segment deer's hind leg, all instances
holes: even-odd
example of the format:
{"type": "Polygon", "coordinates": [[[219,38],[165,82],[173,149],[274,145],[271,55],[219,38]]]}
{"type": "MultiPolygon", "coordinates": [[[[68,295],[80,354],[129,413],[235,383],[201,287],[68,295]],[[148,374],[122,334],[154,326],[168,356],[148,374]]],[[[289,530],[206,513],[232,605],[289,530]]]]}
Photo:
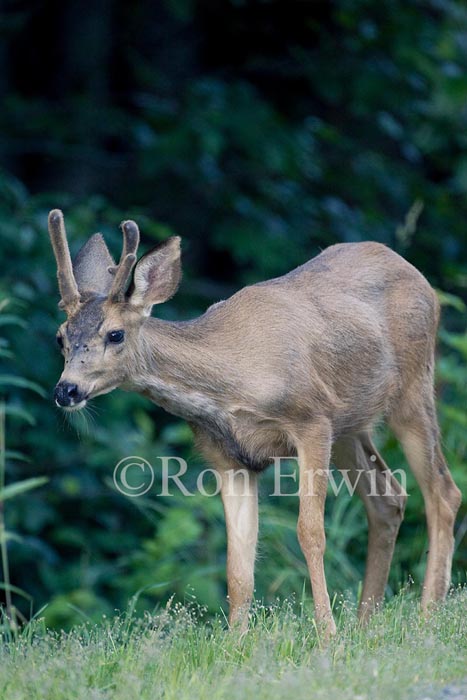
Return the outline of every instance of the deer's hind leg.
{"type": "Polygon", "coordinates": [[[346,436],[336,442],[333,449],[333,461],[340,470],[346,471],[350,482],[363,502],[366,510],[368,525],[368,545],[366,567],[363,589],[359,605],[359,617],[364,620],[368,619],[377,606],[383,599],[397,536],[403,517],[406,500],[405,491],[391,473],[383,459],[374,446],[369,433],[365,432],[356,435],[346,436]]]}
{"type": "Polygon", "coordinates": [[[454,540],[453,532],[455,519],[461,500],[461,494],[452,478],[442,452],[431,381],[427,381],[419,385],[412,387],[411,391],[402,403],[399,410],[391,419],[390,424],[402,446],[409,464],[422,491],[425,503],[429,545],[429,551],[422,597],[422,606],[425,610],[430,603],[444,599],[450,583],[454,540]]]}

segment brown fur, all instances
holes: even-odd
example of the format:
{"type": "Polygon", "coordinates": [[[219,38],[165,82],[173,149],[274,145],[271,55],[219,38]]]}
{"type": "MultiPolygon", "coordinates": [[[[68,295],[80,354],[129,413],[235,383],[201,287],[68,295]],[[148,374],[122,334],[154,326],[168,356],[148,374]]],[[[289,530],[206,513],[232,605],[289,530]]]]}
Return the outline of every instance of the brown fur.
{"type": "MultiPolygon", "coordinates": [[[[423,596],[423,606],[444,597],[449,583],[453,543],[453,525],[460,498],[441,453],[433,396],[434,350],[439,311],[436,295],[423,276],[411,265],[388,248],[373,242],[335,245],[285,276],[244,288],[227,300],[213,305],[201,318],[176,324],[147,316],[153,306],[174,294],[179,280],[179,239],[171,239],[141,260],[136,267],[131,291],[119,302],[97,296],[80,302],[61,329],[66,363],[62,380],[75,382],[89,398],[119,386],[142,393],[170,412],[191,422],[200,448],[221,474],[228,535],[228,581],[232,620],[245,628],[252,591],[257,527],[256,475],[276,456],[298,455],[301,482],[298,536],[309,567],[317,616],[330,635],[334,630],[323,568],[325,541],[323,520],[328,468],[332,449],[338,468],[349,469],[355,481],[358,469],[366,474],[374,468],[380,481],[387,467],[370,442],[374,422],[384,416],[399,437],[425,497],[430,541],[430,552],[423,596]],[[231,487],[227,474],[244,466],[250,470],[250,481],[243,490],[231,487]],[[116,329],[125,329],[125,343],[112,347],[105,341],[107,332],[116,329]],[[312,494],[304,486],[309,478],[314,482],[312,494]]],[[[367,496],[365,476],[357,489],[365,504],[369,525],[368,563],[360,610],[364,618],[382,599],[406,496],[394,478],[390,496],[367,496]]]]}

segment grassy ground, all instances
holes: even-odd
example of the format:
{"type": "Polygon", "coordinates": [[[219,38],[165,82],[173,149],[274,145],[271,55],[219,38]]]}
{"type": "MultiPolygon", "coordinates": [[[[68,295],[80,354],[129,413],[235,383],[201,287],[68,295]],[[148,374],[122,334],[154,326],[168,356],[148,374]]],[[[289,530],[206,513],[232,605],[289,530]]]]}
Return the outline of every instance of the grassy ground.
{"type": "Polygon", "coordinates": [[[128,615],[102,621],[100,625],[85,624],[69,633],[52,633],[43,629],[40,621],[33,623],[16,639],[7,640],[1,651],[0,697],[9,700],[29,699],[130,700],[238,699],[253,698],[260,700],[320,698],[388,699],[409,698],[420,699],[444,697],[442,687],[458,683],[467,691],[467,589],[457,590],[427,621],[420,616],[416,599],[406,592],[393,599],[365,630],[359,629],[353,608],[344,599],[336,601],[335,612],[338,623],[338,635],[327,648],[320,644],[310,613],[299,605],[283,604],[274,609],[257,606],[251,631],[242,639],[226,631],[223,619],[205,624],[193,608],[175,606],[139,621],[128,615]]]}

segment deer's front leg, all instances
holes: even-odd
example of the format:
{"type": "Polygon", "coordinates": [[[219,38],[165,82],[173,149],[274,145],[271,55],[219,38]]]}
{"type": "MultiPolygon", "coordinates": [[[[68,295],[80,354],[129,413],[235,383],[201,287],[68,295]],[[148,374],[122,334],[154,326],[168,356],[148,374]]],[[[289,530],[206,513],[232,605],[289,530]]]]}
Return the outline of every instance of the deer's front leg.
{"type": "Polygon", "coordinates": [[[336,629],[332,614],[325,576],[324,567],[325,536],[324,523],[324,513],[331,448],[331,430],[328,421],[309,427],[302,433],[297,441],[297,450],[300,474],[299,497],[300,501],[297,531],[299,542],[307,562],[310,576],[314,601],[316,621],[323,627],[326,636],[334,635],[336,629]]]}
{"type": "Polygon", "coordinates": [[[229,602],[230,607],[229,624],[236,627],[242,632],[246,631],[248,626],[248,614],[254,590],[254,569],[258,528],[258,509],[257,474],[243,469],[234,469],[230,468],[218,469],[222,479],[221,493],[225,514],[227,533],[227,578],[229,602]]]}

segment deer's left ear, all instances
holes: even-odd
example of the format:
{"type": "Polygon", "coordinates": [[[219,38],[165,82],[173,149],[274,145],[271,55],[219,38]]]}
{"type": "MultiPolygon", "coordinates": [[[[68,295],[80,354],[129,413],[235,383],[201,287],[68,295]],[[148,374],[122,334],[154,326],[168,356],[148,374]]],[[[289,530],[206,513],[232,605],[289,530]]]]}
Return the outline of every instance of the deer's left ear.
{"type": "Polygon", "coordinates": [[[73,261],[73,273],[80,293],[88,291],[95,292],[99,294],[108,294],[114,278],[108,269],[116,266],[100,233],[95,233],[80,250],[73,261]]]}
{"type": "Polygon", "coordinates": [[[133,288],[129,300],[132,305],[141,308],[145,315],[150,315],[152,306],[166,301],[174,295],[178,287],[181,278],[180,239],[177,235],[168,239],[140,259],[136,265],[133,280],[133,288]]]}

